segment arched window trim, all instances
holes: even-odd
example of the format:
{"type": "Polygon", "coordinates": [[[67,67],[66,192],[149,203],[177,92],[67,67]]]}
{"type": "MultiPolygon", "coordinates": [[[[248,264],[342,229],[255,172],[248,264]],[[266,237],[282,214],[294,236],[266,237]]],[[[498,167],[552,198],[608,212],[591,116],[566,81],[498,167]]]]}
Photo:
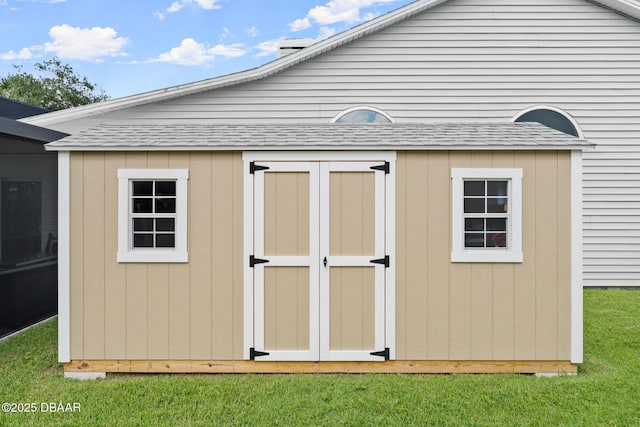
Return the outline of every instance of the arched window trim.
{"type": "Polygon", "coordinates": [[[361,105],[359,106],[355,106],[342,111],[337,114],[331,119],[331,123],[335,123],[338,120],[345,115],[355,111],[362,110],[369,110],[381,115],[388,119],[391,123],[395,123],[395,120],[387,113],[375,107],[370,106],[366,105],[361,105]]]}
{"type": "Polygon", "coordinates": [[[574,118],[568,113],[560,108],[548,105],[535,105],[519,112],[514,115],[511,119],[512,122],[514,122],[523,115],[532,111],[544,109],[553,111],[558,113],[565,117],[573,126],[576,130],[578,134],[578,138],[584,139],[584,135],[582,129],[574,118]]]}

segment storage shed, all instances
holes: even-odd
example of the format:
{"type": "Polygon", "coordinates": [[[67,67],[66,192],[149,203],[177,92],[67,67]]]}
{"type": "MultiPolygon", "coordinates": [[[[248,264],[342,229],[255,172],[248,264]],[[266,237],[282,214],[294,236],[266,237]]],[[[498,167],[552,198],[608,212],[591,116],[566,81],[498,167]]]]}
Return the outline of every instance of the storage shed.
{"type": "Polygon", "coordinates": [[[113,372],[488,372],[573,373],[582,360],[581,211],[581,158],[587,142],[535,123],[392,124],[385,124],[101,125],[47,145],[59,153],[61,294],[60,357],[68,377],[91,377],[113,372]]]}
{"type": "Polygon", "coordinates": [[[309,46],[251,70],[24,120],[72,135],[47,147],[60,153],[60,248],[66,255],[60,269],[60,359],[68,375],[109,372],[574,372],[582,359],[582,286],[636,286],[640,285],[639,188],[640,6],[625,0],[490,0],[420,0],[309,46]]]}

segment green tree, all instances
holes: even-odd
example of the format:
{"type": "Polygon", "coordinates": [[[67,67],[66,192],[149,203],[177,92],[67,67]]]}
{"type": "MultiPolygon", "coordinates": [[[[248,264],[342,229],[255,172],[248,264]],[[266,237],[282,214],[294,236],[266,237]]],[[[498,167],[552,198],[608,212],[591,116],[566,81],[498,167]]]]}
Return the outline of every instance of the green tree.
{"type": "Polygon", "coordinates": [[[12,99],[51,110],[58,110],[108,100],[109,96],[102,90],[98,90],[95,84],[90,83],[86,77],[79,76],[69,64],[64,64],[57,57],[34,65],[39,75],[34,75],[23,71],[21,66],[14,66],[17,72],[0,79],[0,95],[12,99]]]}

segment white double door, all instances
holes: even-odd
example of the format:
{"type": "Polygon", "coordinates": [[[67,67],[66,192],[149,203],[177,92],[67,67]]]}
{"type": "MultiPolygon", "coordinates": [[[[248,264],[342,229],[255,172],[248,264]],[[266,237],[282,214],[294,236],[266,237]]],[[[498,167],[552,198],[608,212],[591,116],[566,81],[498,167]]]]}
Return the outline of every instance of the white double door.
{"type": "Polygon", "coordinates": [[[385,251],[385,181],[389,166],[383,162],[327,162],[259,162],[254,174],[254,234],[252,264],[254,301],[252,358],[256,360],[303,361],[383,361],[390,356],[385,340],[385,273],[390,261],[385,251]]]}

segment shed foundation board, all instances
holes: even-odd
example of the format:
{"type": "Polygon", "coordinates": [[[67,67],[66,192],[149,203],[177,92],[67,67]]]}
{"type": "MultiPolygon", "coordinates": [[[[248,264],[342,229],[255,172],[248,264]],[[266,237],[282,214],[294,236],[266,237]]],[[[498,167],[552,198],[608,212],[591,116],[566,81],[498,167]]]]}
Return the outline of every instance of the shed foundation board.
{"type": "Polygon", "coordinates": [[[129,361],[109,360],[76,360],[64,365],[65,377],[71,374],[92,374],[96,371],[119,373],[284,373],[424,373],[436,374],[457,373],[475,373],[479,374],[496,373],[543,374],[577,374],[577,365],[567,361],[435,361],[403,360],[380,362],[265,362],[250,361],[162,360],[133,360],[129,361]]]}

